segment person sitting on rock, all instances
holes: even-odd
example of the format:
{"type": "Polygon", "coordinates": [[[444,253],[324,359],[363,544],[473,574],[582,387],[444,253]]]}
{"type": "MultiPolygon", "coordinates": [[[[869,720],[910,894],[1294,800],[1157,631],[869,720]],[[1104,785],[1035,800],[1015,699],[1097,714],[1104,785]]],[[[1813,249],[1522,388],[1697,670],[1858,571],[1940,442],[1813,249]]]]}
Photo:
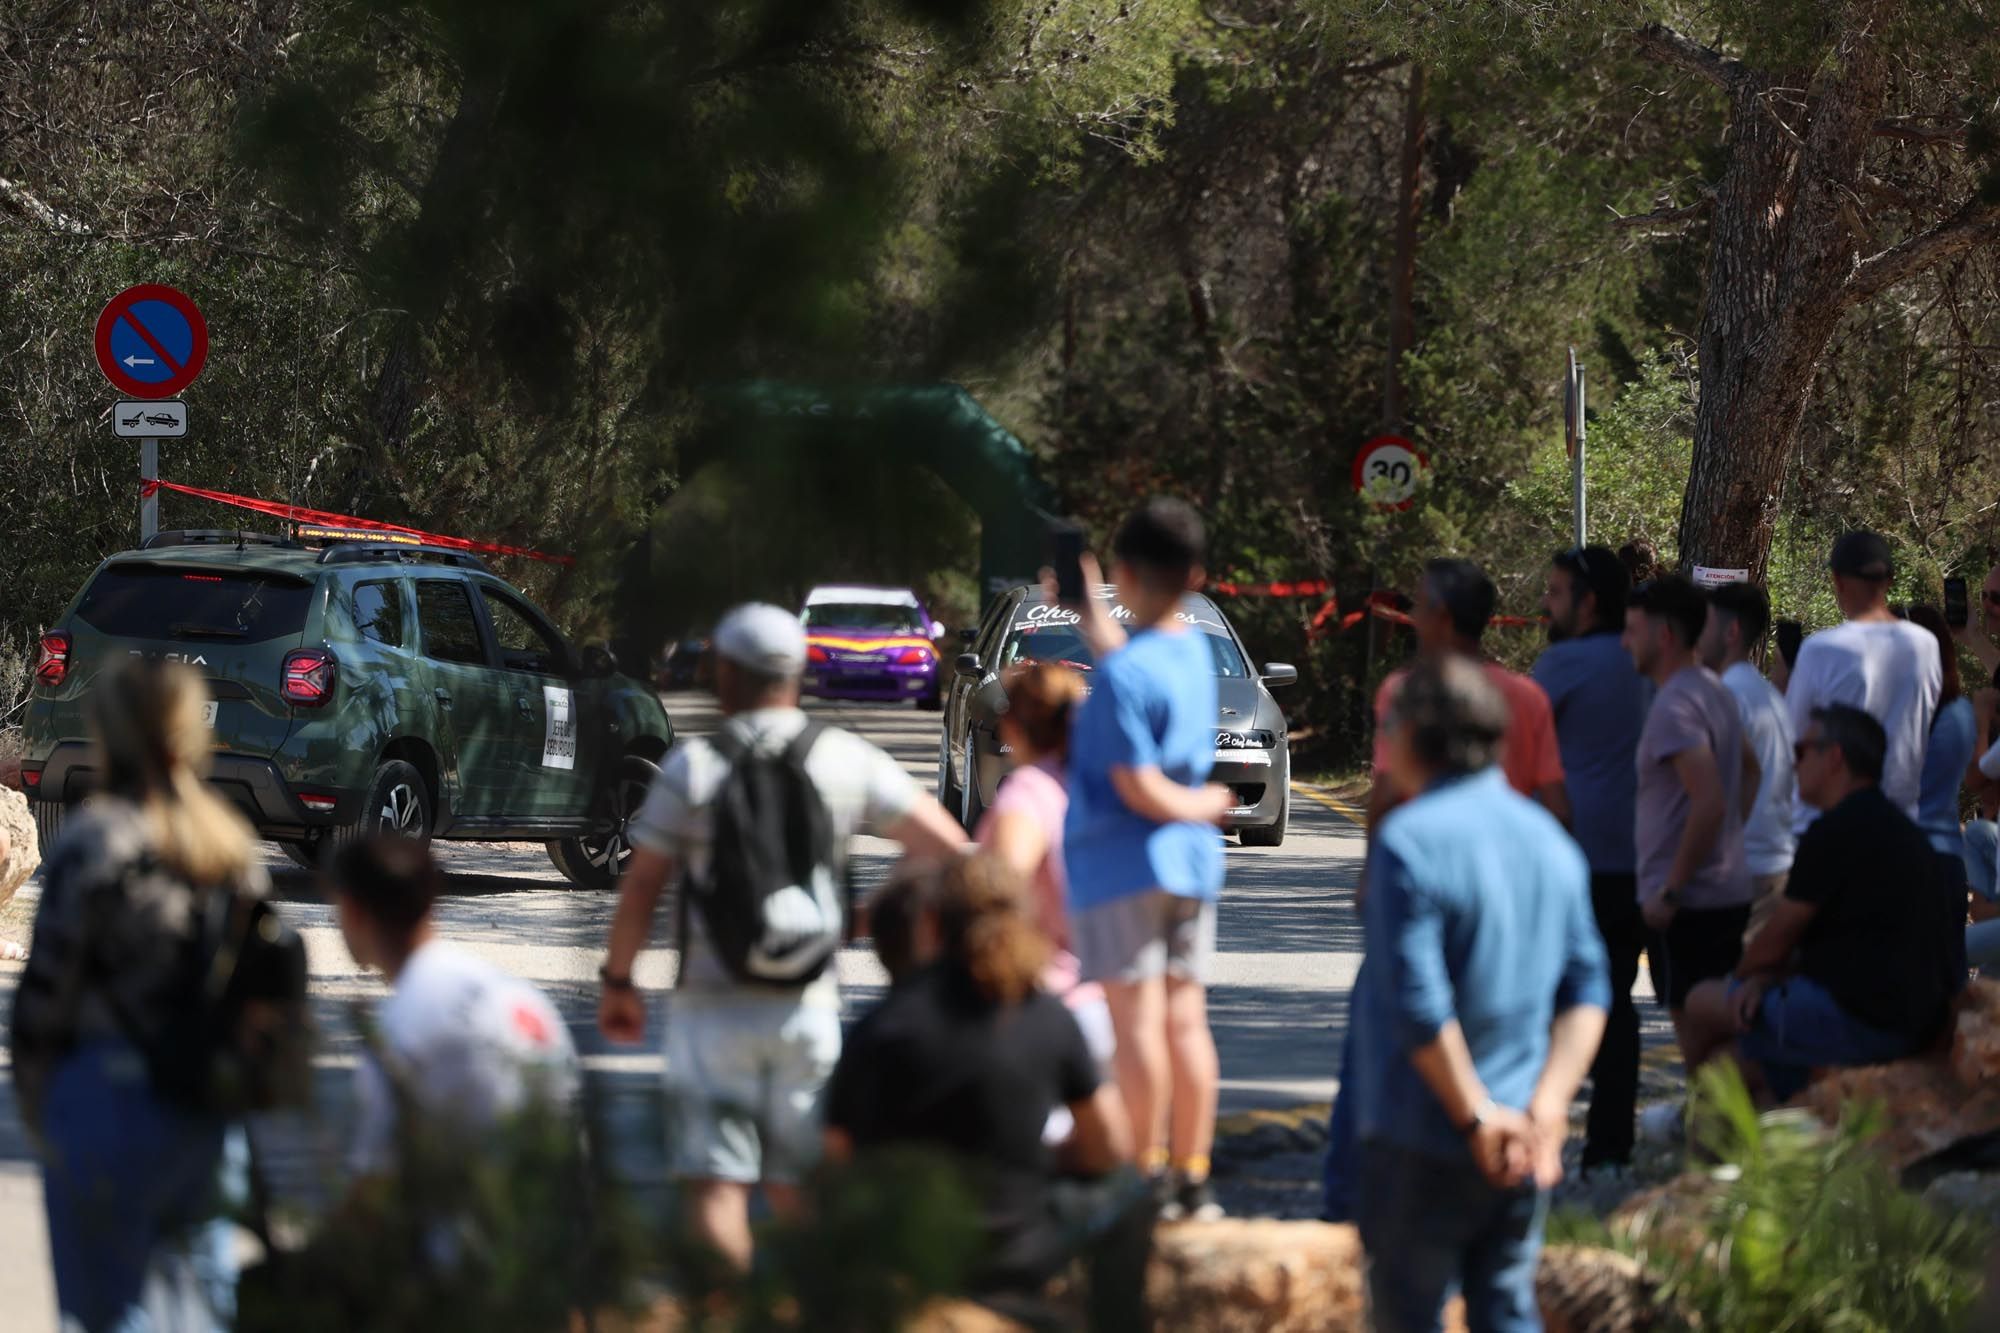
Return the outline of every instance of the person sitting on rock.
{"type": "Polygon", "coordinates": [[[1710,1052],[1734,1044],[1737,1058],[1760,1100],[1784,1101],[1800,1092],[1814,1069],[1883,1063],[1919,1053],[1938,1037],[1965,976],[1962,879],[1880,787],[1888,740],[1881,722],[1855,706],[1830,705],[1814,709],[1795,751],[1799,798],[1824,813],[1801,834],[1789,882],[1777,906],[1747,942],[1734,976],[1703,982],[1687,998],[1689,1027],[1710,1052]]]}
{"type": "MultiPolygon", "coordinates": [[[[826,1156],[832,1163],[867,1166],[872,1153],[915,1147],[937,1151],[976,1190],[986,1243],[967,1285],[982,1296],[1033,1296],[1074,1257],[1084,1219],[1117,1209],[1117,1177],[1097,1183],[1132,1159],[1132,1128],[1114,1088],[1103,1082],[1077,1022],[1062,1002],[1038,986],[1052,946],[1037,927],[1025,878],[989,854],[961,859],[944,870],[930,905],[939,953],[935,961],[906,976],[854,1027],[829,1085],[826,1104],[826,1156]],[[1075,1127],[1058,1155],[1044,1141],[1049,1112],[1065,1106],[1075,1127]],[[1059,1169],[1091,1182],[1061,1180],[1059,1169]]],[[[1144,1234],[1125,1246],[1127,1299],[1141,1286],[1131,1257],[1145,1253],[1144,1234]]],[[[1131,1202],[1146,1203],[1135,1173],[1122,1172],[1131,1202]]],[[[1131,1240],[1130,1228],[1121,1225],[1106,1233],[1131,1240]]],[[[1093,1322],[1092,1326],[1127,1327],[1126,1322],[1093,1322]]]]}

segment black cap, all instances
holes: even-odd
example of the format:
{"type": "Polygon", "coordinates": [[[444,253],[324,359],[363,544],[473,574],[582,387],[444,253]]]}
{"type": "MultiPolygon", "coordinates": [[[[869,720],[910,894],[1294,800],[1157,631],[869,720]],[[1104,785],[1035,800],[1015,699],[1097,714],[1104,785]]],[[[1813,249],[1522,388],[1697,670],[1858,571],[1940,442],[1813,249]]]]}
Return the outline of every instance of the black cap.
{"type": "Polygon", "coordinates": [[[1893,559],[1890,545],[1884,537],[1872,531],[1850,531],[1838,539],[1833,547],[1829,567],[1835,574],[1877,581],[1887,581],[1893,574],[1893,559]]]}

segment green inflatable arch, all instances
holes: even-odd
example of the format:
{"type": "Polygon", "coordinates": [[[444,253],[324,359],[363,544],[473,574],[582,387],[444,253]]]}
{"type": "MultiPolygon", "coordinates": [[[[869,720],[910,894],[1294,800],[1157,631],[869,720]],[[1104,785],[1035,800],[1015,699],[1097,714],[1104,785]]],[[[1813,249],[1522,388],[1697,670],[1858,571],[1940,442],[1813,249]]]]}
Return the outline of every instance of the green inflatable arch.
{"type": "Polygon", "coordinates": [[[682,449],[682,476],[691,476],[708,463],[754,451],[796,455],[793,451],[866,451],[877,459],[887,456],[933,471],[978,514],[981,526],[980,578],[983,595],[1033,578],[1046,557],[1047,495],[1025,446],[981,408],[964,388],[955,384],[829,388],[775,381],[754,381],[710,394],[705,425],[682,449]]]}

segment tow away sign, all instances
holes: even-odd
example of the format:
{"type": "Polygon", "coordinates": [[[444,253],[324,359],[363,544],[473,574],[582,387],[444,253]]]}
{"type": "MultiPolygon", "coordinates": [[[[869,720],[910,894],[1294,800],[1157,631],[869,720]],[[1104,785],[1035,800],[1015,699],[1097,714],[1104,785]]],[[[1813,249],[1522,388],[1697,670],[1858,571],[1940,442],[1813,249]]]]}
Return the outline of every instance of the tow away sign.
{"type": "Polygon", "coordinates": [[[181,400],[150,400],[146,401],[121,401],[115,404],[111,414],[114,433],[119,438],[180,438],[186,435],[188,427],[188,408],[181,400]]]}

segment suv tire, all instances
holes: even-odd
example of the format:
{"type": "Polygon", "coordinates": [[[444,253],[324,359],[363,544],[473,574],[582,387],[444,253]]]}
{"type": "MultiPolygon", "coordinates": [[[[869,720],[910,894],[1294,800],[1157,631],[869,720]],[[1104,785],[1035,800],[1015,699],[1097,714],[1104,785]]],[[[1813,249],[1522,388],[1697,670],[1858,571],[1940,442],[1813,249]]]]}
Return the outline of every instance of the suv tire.
{"type": "Polygon", "coordinates": [[[32,804],[40,854],[45,861],[63,831],[67,807],[59,801],[37,800],[32,804]]]}
{"type": "Polygon", "coordinates": [[[547,851],[556,869],[578,889],[601,891],[615,887],[632,850],[626,835],[629,821],[637,813],[660,770],[658,765],[640,756],[628,755],[620,761],[597,806],[602,823],[590,833],[572,838],[547,842],[547,851]]]}
{"type": "Polygon", "coordinates": [[[388,759],[377,768],[356,820],[335,832],[336,843],[343,844],[381,835],[428,839],[433,829],[434,817],[431,795],[422,774],[409,762],[388,759]]]}

